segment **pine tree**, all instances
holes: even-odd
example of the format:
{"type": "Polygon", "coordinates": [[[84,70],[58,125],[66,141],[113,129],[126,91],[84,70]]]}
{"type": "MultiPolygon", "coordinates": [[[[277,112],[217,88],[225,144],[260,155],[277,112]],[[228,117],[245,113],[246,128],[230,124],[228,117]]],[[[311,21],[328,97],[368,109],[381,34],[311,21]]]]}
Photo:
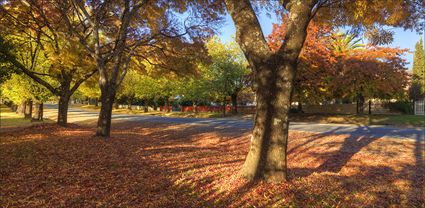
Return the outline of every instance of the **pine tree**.
{"type": "Polygon", "coordinates": [[[423,46],[423,41],[421,37],[420,41],[417,42],[415,46],[415,51],[413,63],[413,75],[414,75],[413,79],[414,84],[417,84],[421,86],[421,93],[425,92],[425,54],[423,46]]]}

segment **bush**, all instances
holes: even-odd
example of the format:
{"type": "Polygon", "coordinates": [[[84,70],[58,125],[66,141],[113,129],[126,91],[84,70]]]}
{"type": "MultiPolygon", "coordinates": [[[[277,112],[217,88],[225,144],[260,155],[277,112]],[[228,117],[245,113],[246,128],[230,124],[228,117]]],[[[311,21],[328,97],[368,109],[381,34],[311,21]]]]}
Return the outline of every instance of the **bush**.
{"type": "Polygon", "coordinates": [[[395,112],[405,114],[413,114],[413,110],[414,111],[412,103],[408,102],[398,101],[397,102],[393,102],[387,103],[387,106],[391,112],[395,112]]]}

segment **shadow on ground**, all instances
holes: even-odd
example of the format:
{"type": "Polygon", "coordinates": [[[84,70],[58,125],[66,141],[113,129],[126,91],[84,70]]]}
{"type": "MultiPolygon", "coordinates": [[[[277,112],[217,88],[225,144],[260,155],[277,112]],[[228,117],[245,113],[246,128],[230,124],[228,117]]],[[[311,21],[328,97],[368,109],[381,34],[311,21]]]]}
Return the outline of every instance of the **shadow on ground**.
{"type": "Polygon", "coordinates": [[[249,131],[244,129],[216,128],[204,125],[169,125],[157,123],[117,123],[110,139],[106,140],[92,136],[94,132],[93,128],[72,126],[65,128],[49,125],[28,128],[18,132],[12,132],[0,136],[0,159],[5,162],[0,164],[0,203],[6,207],[51,206],[94,206],[193,207],[281,207],[292,206],[315,207],[332,206],[351,207],[386,207],[391,206],[424,207],[424,185],[423,140],[419,137],[415,140],[386,139],[352,135],[344,135],[301,133],[291,132],[288,153],[290,182],[269,185],[263,182],[248,182],[238,177],[238,172],[244,160],[249,144],[249,131]]]}

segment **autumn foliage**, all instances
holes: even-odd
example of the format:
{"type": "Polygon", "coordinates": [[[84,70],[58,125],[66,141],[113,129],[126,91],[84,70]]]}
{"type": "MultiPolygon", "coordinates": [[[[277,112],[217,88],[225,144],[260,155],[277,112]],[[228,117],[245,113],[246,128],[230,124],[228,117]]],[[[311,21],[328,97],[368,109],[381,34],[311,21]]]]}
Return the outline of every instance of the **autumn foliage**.
{"type": "MultiPolygon", "coordinates": [[[[300,54],[297,75],[295,82],[295,100],[317,102],[326,100],[339,99],[350,100],[354,99],[360,94],[368,98],[393,98],[402,95],[408,80],[408,75],[406,71],[406,61],[400,56],[408,51],[405,49],[386,47],[369,44],[356,44],[355,48],[350,41],[355,41],[355,35],[337,33],[332,27],[314,22],[309,24],[307,37],[302,50],[300,54]]],[[[269,46],[274,50],[278,50],[284,42],[287,26],[284,19],[281,25],[274,24],[273,31],[268,37],[269,46]]]]}

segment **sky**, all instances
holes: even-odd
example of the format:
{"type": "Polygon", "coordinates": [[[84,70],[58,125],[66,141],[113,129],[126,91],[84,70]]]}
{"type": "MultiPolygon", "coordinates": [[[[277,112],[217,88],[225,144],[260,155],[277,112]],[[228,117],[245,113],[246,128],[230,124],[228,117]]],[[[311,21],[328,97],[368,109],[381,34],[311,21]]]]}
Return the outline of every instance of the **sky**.
{"type": "MultiPolygon", "coordinates": [[[[393,47],[397,47],[405,49],[408,49],[412,52],[403,56],[409,63],[407,67],[410,71],[413,61],[413,54],[416,42],[418,42],[421,36],[415,31],[411,31],[409,30],[405,31],[401,28],[396,28],[392,30],[394,33],[394,40],[390,46],[393,47]]],[[[222,41],[226,42],[231,41],[235,34],[235,27],[230,15],[226,15],[224,26],[219,30],[220,34],[219,36],[222,41]]],[[[272,27],[273,23],[279,23],[278,19],[274,16],[269,17],[265,14],[260,14],[259,19],[263,32],[266,37],[272,32],[272,27]]]]}

